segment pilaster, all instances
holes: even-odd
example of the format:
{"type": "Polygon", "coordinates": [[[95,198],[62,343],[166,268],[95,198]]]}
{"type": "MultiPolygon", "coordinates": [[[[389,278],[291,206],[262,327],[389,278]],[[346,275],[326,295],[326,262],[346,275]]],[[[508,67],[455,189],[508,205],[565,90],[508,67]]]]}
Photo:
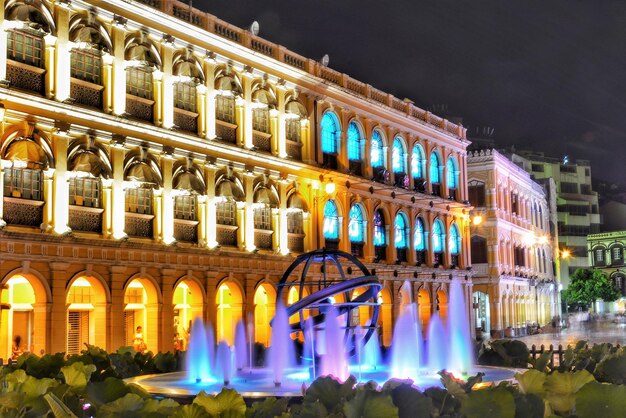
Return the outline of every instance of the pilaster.
{"type": "Polygon", "coordinates": [[[52,225],[56,234],[65,234],[71,231],[68,226],[69,216],[69,192],[67,158],[67,154],[69,138],[65,129],[70,128],[68,127],[58,128],[53,135],[53,149],[55,161],[55,167],[53,178],[54,191],[53,192],[53,216],[52,225]]]}
{"type": "Polygon", "coordinates": [[[70,73],[71,75],[70,60],[69,29],[69,15],[70,13],[69,6],[56,1],[55,6],[57,37],[55,55],[56,62],[55,79],[55,98],[59,101],[64,101],[70,97],[70,73]]]}

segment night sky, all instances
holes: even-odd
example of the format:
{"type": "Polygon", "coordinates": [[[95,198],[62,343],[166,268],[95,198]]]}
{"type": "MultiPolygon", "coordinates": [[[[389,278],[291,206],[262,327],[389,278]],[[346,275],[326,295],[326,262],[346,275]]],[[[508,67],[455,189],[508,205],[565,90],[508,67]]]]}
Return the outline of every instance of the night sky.
{"type": "Polygon", "coordinates": [[[421,107],[429,109],[436,105],[447,104],[449,115],[462,116],[464,125],[470,129],[485,126],[494,127],[497,146],[544,151],[547,155],[591,160],[593,177],[626,184],[623,166],[626,161],[626,1],[590,0],[527,0],[517,1],[495,0],[304,0],[194,0],[193,5],[239,27],[247,27],[256,19],[260,24],[260,36],[307,57],[318,58],[329,53],[331,67],[401,98],[408,97],[421,107]]]}

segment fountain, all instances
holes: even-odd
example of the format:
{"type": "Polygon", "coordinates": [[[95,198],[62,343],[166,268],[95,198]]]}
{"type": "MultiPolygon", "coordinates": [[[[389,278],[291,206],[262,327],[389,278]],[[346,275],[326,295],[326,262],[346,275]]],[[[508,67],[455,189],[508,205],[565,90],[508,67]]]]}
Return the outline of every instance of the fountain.
{"type": "Polygon", "coordinates": [[[320,262],[323,275],[321,290],[304,297],[300,286],[300,300],[287,307],[282,306],[282,292],[300,284],[289,280],[295,267],[287,270],[278,289],[276,314],[273,320],[268,359],[266,367],[253,367],[251,356],[252,332],[241,322],[237,325],[234,348],[223,341],[218,344],[216,356],[212,326],[197,319],[193,321],[187,355],[187,371],[159,375],[141,376],[131,379],[153,394],[179,397],[194,396],[202,390],[217,394],[225,385],[234,388],[247,397],[280,396],[301,396],[303,387],[322,375],[331,375],[343,381],[352,373],[362,382],[374,381],[382,384],[390,378],[409,379],[418,387],[441,386],[437,370],[446,369],[458,375],[486,372],[485,380],[497,381],[513,378],[513,370],[471,366],[472,355],[468,315],[460,280],[452,280],[449,289],[449,314],[445,326],[437,313],[433,317],[423,339],[417,306],[412,303],[402,307],[393,332],[390,361],[382,362],[377,332],[380,284],[357,259],[346,253],[319,251],[299,257],[293,264],[304,263],[302,277],[309,273],[312,261],[320,262]],[[343,271],[344,259],[353,262],[364,274],[354,278],[346,277],[343,271]],[[301,357],[297,361],[293,355],[295,337],[304,341],[301,357]],[[370,313],[369,320],[352,315],[352,310],[366,307],[370,313]],[[426,350],[422,353],[424,339],[426,339],[426,350]]]}

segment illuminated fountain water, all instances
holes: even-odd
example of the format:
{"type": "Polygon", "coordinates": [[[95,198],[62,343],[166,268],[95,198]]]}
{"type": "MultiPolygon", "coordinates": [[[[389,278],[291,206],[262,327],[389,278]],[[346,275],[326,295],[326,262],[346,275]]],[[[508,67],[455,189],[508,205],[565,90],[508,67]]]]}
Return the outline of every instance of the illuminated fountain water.
{"type": "MultiPolygon", "coordinates": [[[[409,379],[422,389],[440,384],[436,371],[443,369],[459,374],[488,370],[471,368],[472,355],[467,306],[463,297],[463,286],[459,280],[451,280],[449,290],[449,313],[445,326],[438,314],[433,315],[424,339],[416,304],[407,304],[400,313],[394,328],[390,357],[387,362],[382,361],[376,327],[378,323],[377,311],[368,324],[363,324],[361,316],[352,315],[353,308],[374,311],[379,307],[378,293],[382,287],[374,276],[343,278],[285,308],[278,293],[276,314],[273,320],[270,344],[265,367],[252,367],[251,348],[253,333],[240,322],[236,327],[234,347],[230,347],[223,341],[218,345],[216,356],[212,325],[197,319],[193,321],[186,359],[187,372],[138,377],[135,381],[153,393],[169,396],[195,395],[201,390],[216,394],[224,386],[233,387],[246,396],[296,396],[318,376],[331,375],[343,381],[352,373],[362,382],[375,381],[381,384],[390,378],[409,379]],[[304,344],[301,357],[295,360],[293,340],[300,337],[304,344]],[[357,298],[337,304],[333,295],[341,294],[334,289],[339,289],[346,301],[349,295],[358,294],[357,298]],[[365,286],[371,286],[371,291],[361,291],[365,286]],[[304,315],[302,309],[306,308],[310,310],[304,315]],[[426,352],[422,352],[425,338],[426,352]],[[293,322],[297,315],[301,321],[293,322]]],[[[489,369],[485,380],[511,379],[514,372],[504,369],[489,369]]]]}

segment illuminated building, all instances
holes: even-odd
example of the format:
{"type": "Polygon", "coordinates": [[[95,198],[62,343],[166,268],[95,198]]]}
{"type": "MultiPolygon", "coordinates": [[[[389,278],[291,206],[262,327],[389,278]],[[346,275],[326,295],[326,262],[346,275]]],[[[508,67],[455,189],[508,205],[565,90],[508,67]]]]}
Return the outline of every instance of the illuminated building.
{"type": "MultiPolygon", "coordinates": [[[[608,311],[617,311],[623,313],[626,309],[626,270],[624,262],[624,253],[626,246],[626,231],[616,231],[594,234],[587,235],[588,257],[588,265],[595,269],[599,269],[607,275],[615,287],[621,292],[623,296],[609,306],[603,307],[608,311]]],[[[605,311],[600,307],[599,312],[605,311]]]]}
{"type": "MultiPolygon", "coordinates": [[[[149,350],[172,350],[175,331],[184,336],[190,320],[199,315],[215,324],[218,338],[232,342],[236,321],[253,317],[257,342],[268,343],[276,283],[297,254],[324,246],[357,254],[384,282],[380,323],[382,341],[389,345],[393,320],[401,305],[416,300],[425,325],[433,312],[447,313],[447,291],[451,277],[462,279],[469,299],[472,279],[467,274],[469,252],[466,175],[465,129],[381,91],[176,1],[101,1],[95,7],[86,1],[6,1],[2,3],[0,55],[1,165],[0,243],[3,312],[0,327],[0,356],[8,356],[12,340],[17,334],[36,352],[79,351],[85,342],[112,350],[131,343],[140,324],[149,350]]],[[[286,304],[298,298],[290,292],[286,304]]]]}
{"type": "Polygon", "coordinates": [[[553,266],[555,242],[549,227],[549,203],[543,188],[531,179],[530,175],[495,149],[469,151],[467,164],[469,201],[473,205],[471,232],[471,258],[474,275],[474,303],[476,327],[496,335],[522,335],[528,332],[528,326],[534,324],[544,325],[559,313],[558,304],[558,282],[555,277],[553,266]]]}

